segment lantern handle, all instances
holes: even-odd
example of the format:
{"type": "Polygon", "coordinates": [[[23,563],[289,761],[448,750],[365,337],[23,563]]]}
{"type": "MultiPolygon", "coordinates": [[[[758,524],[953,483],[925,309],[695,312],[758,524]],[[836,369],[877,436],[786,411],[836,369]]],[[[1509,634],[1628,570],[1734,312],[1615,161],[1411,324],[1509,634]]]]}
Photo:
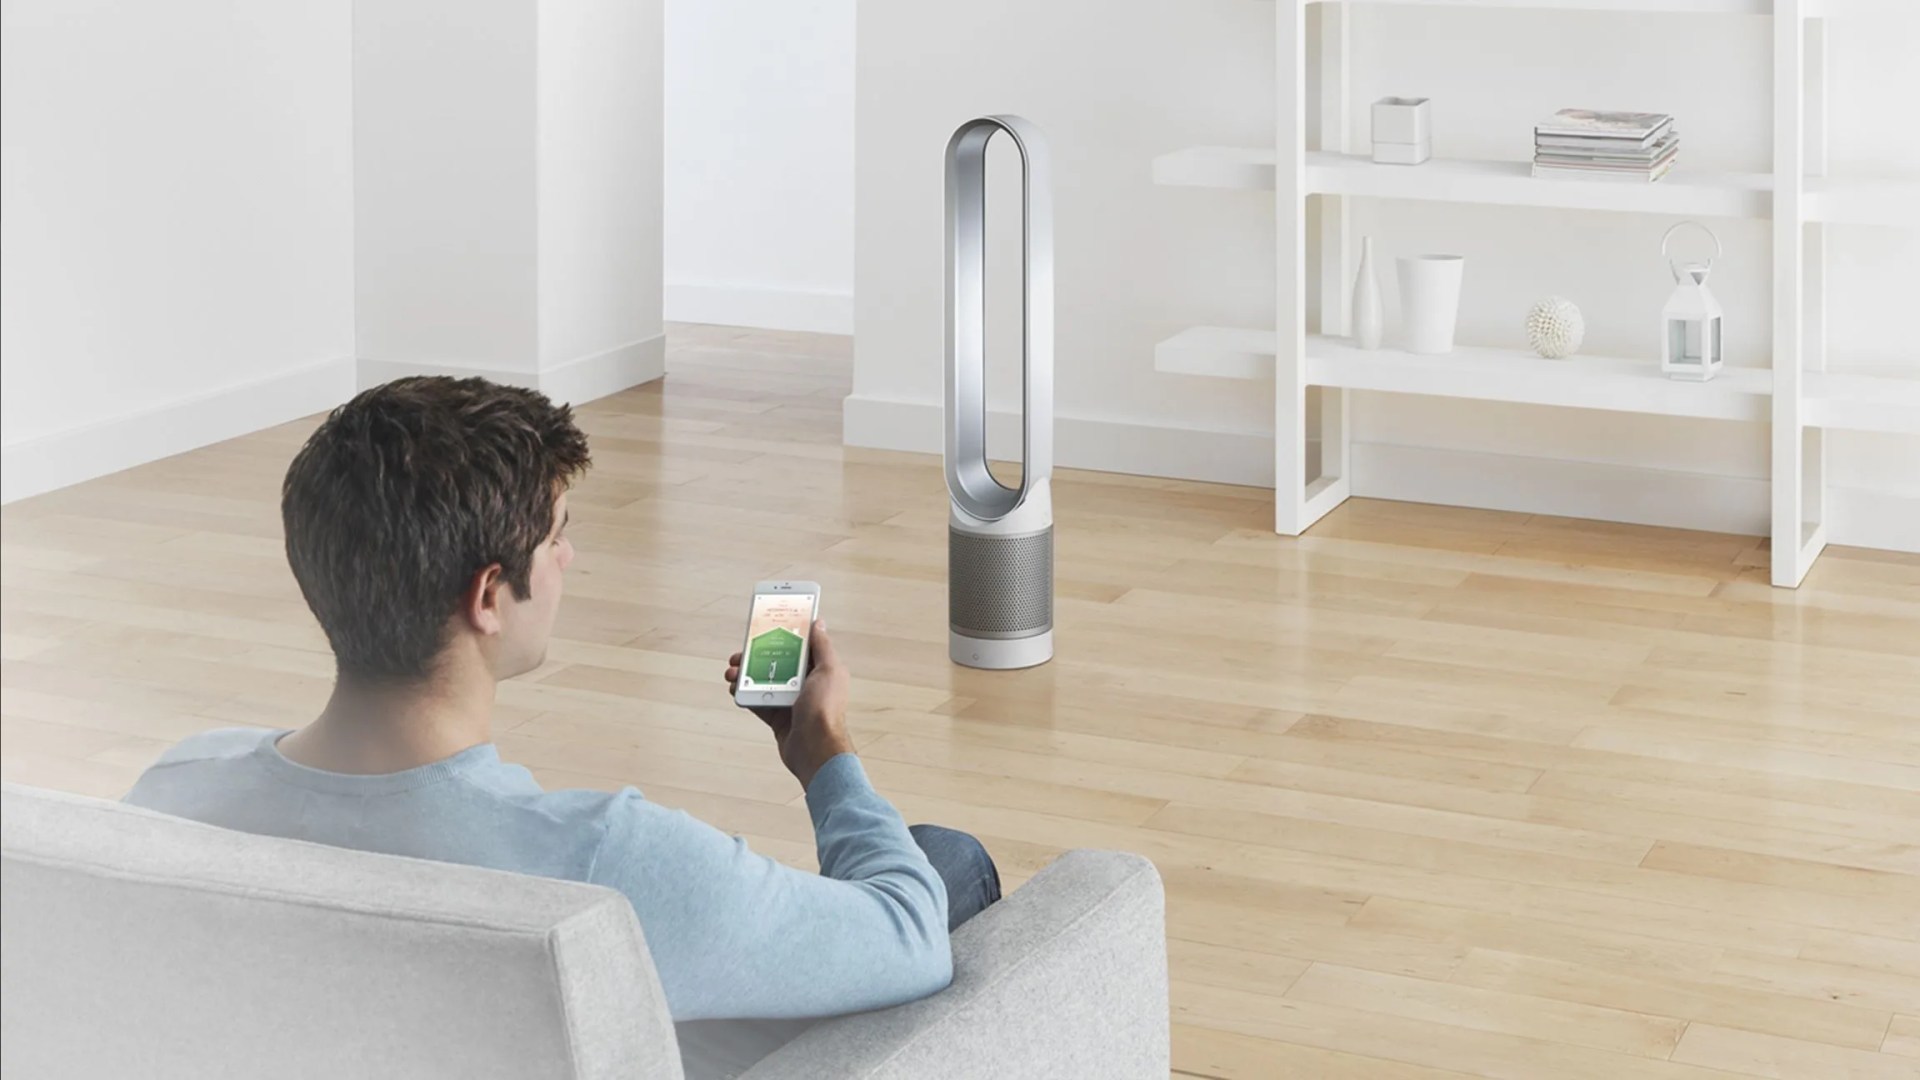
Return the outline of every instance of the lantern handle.
{"type": "Polygon", "coordinates": [[[1669,229],[1663,237],[1661,251],[1663,258],[1667,259],[1671,273],[1677,283],[1684,281],[1683,272],[1675,264],[1669,252],[1670,242],[1676,234],[1690,226],[1706,234],[1715,243],[1715,252],[1702,269],[1703,273],[1699,280],[1702,285],[1723,252],[1723,247],[1717,235],[1710,229],[1696,221],[1688,220],[1676,224],[1669,229]]]}

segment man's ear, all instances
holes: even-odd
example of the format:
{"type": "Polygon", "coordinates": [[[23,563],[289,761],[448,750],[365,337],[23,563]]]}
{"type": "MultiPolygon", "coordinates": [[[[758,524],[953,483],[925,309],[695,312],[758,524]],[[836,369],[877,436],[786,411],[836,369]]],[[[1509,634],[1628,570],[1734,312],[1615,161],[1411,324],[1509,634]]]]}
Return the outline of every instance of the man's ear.
{"type": "Polygon", "coordinates": [[[494,563],[475,574],[463,596],[461,614],[471,629],[483,635],[492,636],[503,631],[502,608],[506,599],[503,591],[508,587],[501,564],[494,563]]]}

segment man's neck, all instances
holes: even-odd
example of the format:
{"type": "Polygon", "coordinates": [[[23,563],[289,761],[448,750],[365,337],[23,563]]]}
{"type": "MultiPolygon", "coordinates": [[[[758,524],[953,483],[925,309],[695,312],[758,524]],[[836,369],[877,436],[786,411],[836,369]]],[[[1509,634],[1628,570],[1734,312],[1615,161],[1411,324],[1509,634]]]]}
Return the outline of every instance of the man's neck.
{"type": "Polygon", "coordinates": [[[323,713],[307,726],[283,738],[278,745],[282,754],[296,763],[331,772],[367,775],[398,772],[444,760],[462,751],[491,741],[491,716],[495,688],[491,678],[436,678],[417,684],[371,684],[341,676],[323,713]]]}

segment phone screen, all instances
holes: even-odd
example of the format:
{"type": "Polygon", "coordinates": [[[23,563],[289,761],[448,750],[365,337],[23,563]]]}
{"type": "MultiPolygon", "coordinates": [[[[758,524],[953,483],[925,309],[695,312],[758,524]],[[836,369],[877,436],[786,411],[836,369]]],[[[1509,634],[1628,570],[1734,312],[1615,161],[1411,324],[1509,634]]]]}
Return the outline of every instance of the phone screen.
{"type": "Polygon", "coordinates": [[[816,594],[761,593],[754,595],[739,682],[739,689],[798,690],[806,669],[806,655],[810,630],[817,598],[816,594]]]}

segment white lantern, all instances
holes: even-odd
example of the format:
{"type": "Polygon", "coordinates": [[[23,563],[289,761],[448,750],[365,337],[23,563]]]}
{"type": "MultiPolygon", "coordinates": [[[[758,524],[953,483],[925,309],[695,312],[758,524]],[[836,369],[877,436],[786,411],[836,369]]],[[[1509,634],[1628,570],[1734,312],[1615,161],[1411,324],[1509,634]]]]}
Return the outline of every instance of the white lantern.
{"type": "Polygon", "coordinates": [[[1662,370],[1670,379],[1707,381],[1719,373],[1723,361],[1723,310],[1707,287],[1708,278],[1722,250],[1717,236],[1704,226],[1690,221],[1674,225],[1663,238],[1662,253],[1667,259],[1677,286],[1662,312],[1662,370]],[[1677,232],[1689,227],[1705,232],[1715,243],[1715,256],[1703,263],[1676,264],[1668,253],[1669,244],[1677,232]]]}

